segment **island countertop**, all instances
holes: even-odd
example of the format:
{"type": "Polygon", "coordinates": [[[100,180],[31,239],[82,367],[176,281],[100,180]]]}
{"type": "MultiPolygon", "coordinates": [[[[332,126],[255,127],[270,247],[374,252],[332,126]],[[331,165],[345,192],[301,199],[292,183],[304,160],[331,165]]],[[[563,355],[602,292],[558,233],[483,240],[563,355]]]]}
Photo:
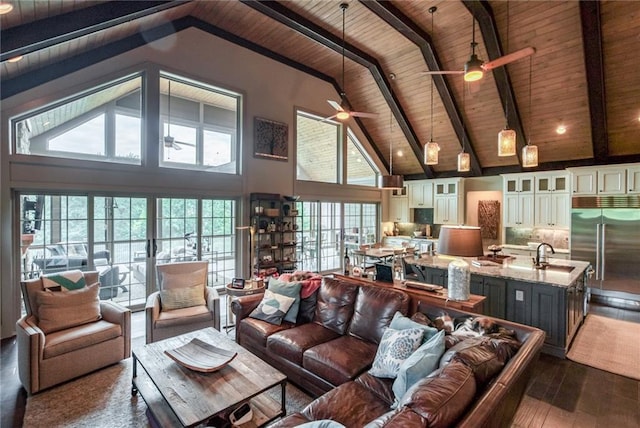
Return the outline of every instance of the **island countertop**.
{"type": "MultiPolygon", "coordinates": [[[[536,269],[533,265],[530,257],[515,257],[504,260],[503,264],[498,264],[492,263],[485,266],[474,266],[471,262],[477,258],[462,257],[469,264],[471,273],[480,275],[505,278],[514,280],[547,284],[552,286],[561,287],[566,287],[570,286],[578,280],[590,266],[590,262],[572,260],[552,259],[551,264],[560,267],[566,266],[575,268],[570,272],[548,269],[536,269]]],[[[406,257],[405,262],[411,264],[432,268],[447,269],[449,264],[454,258],[445,256],[433,256],[423,255],[419,258],[406,257]]]]}

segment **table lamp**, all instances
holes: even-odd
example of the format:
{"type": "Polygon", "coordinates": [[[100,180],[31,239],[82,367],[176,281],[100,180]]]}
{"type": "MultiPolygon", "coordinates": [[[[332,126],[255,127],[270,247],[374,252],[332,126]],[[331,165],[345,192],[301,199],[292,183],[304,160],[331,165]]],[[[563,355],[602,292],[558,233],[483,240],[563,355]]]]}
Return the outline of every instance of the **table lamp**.
{"type": "Polygon", "coordinates": [[[440,230],[438,245],[438,251],[440,255],[451,256],[456,257],[449,263],[448,270],[448,297],[452,300],[468,300],[470,296],[470,269],[469,265],[462,257],[475,257],[483,255],[483,250],[481,232],[480,227],[462,226],[442,226],[440,230]]]}

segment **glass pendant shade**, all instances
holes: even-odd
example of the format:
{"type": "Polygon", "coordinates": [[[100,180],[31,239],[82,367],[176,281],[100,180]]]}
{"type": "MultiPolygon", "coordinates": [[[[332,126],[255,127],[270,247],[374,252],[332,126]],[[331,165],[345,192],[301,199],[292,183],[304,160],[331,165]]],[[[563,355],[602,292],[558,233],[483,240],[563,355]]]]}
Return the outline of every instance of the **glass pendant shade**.
{"type": "Polygon", "coordinates": [[[464,76],[464,80],[468,82],[476,81],[482,79],[484,71],[483,71],[482,67],[483,62],[478,59],[477,55],[472,54],[470,59],[465,63],[464,72],[465,70],[464,76]]]}
{"type": "Polygon", "coordinates": [[[522,149],[522,167],[534,167],[538,166],[538,150],[537,146],[528,144],[522,149]]]}
{"type": "Polygon", "coordinates": [[[506,126],[498,135],[498,156],[514,156],[516,153],[516,132],[506,126]]]}
{"type": "Polygon", "coordinates": [[[469,153],[463,152],[462,152],[458,154],[458,160],[457,171],[460,172],[465,172],[470,171],[470,157],[469,153]]]}
{"type": "Polygon", "coordinates": [[[382,186],[380,187],[387,189],[399,189],[403,188],[404,185],[403,180],[403,176],[399,175],[384,175],[386,176],[382,176],[382,186]]]}
{"type": "Polygon", "coordinates": [[[425,145],[424,152],[424,165],[434,165],[438,164],[438,157],[440,148],[438,144],[431,140],[425,145]]]}

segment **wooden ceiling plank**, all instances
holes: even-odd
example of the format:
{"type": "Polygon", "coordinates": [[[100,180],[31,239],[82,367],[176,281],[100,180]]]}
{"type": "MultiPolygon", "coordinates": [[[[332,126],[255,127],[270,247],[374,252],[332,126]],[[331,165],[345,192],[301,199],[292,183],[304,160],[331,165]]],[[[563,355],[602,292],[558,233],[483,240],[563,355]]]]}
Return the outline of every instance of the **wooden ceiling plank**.
{"type": "Polygon", "coordinates": [[[0,32],[0,40],[2,40],[2,52],[0,52],[0,61],[4,61],[10,58],[26,54],[62,43],[108,28],[164,10],[185,4],[185,0],[175,0],[173,1],[147,1],[109,2],[48,18],[9,28],[0,32]]]}
{"type": "MultiPolygon", "coordinates": [[[[377,60],[363,51],[348,43],[343,43],[343,40],[279,3],[274,1],[241,0],[242,3],[264,14],[288,27],[337,52],[342,54],[344,44],[344,55],[353,61],[368,69],[371,73],[382,94],[392,111],[416,158],[422,159],[422,147],[406,115],[392,90],[389,82],[377,60]]],[[[434,170],[420,162],[426,176],[432,179],[434,170]]]]}
{"type": "Polygon", "coordinates": [[[602,34],[600,8],[600,2],[579,2],[580,15],[582,27],[582,34],[587,85],[594,160],[597,164],[609,162],[609,145],[606,112],[606,99],[604,77],[604,69],[602,43],[602,34]]]}
{"type": "MultiPolygon", "coordinates": [[[[424,31],[390,2],[384,1],[359,0],[362,4],[419,47],[419,48],[430,71],[436,71],[442,70],[441,64],[429,34],[424,31]]],[[[466,141],[467,151],[470,155],[471,169],[474,175],[482,176],[482,171],[475,152],[473,143],[464,126],[454,98],[444,75],[434,75],[430,76],[433,80],[447,114],[458,137],[459,141],[466,141]]]]}
{"type": "MultiPolygon", "coordinates": [[[[526,137],[522,121],[509,75],[506,65],[492,70],[492,72],[502,106],[502,111],[506,113],[509,120],[508,125],[516,131],[516,155],[519,163],[521,163],[521,153],[526,141],[526,137]]],[[[477,21],[481,32],[489,60],[493,60],[504,55],[501,44],[493,12],[488,2],[476,0],[463,0],[463,4],[471,13],[477,21]]]]}

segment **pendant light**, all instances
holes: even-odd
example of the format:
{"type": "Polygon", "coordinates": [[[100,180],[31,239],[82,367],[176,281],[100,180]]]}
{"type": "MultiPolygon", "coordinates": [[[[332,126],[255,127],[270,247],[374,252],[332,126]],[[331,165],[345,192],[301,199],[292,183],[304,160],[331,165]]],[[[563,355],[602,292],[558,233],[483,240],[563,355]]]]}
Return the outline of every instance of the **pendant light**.
{"type": "MultiPolygon", "coordinates": [[[[509,128],[508,117],[508,97],[505,95],[505,127],[498,133],[498,156],[503,157],[516,155],[516,131],[509,128]]],[[[508,46],[509,40],[509,4],[507,0],[507,12],[506,47],[505,52],[509,52],[508,46]]]]}
{"type": "MultiPolygon", "coordinates": [[[[457,163],[457,172],[466,172],[470,171],[470,154],[465,152],[465,148],[466,132],[464,124],[464,117],[462,117],[462,151],[458,154],[457,163]]],[[[465,110],[465,83],[463,80],[463,89],[462,116],[464,116],[465,110]]]]}
{"type": "Polygon", "coordinates": [[[469,60],[465,63],[464,70],[464,81],[471,82],[476,81],[482,79],[484,72],[483,67],[482,69],[483,62],[479,59],[475,53],[475,47],[478,45],[475,41],[475,17],[473,17],[472,32],[472,41],[471,45],[472,49],[472,53],[469,60]]]}
{"type": "Polygon", "coordinates": [[[527,145],[523,147],[522,154],[522,166],[527,168],[534,167],[538,166],[538,150],[537,146],[530,144],[530,136],[532,132],[533,123],[532,106],[532,91],[531,87],[532,75],[532,60],[530,56],[529,84],[529,110],[530,122],[529,137],[527,141],[527,145]]]}
{"type": "MultiPolygon", "coordinates": [[[[389,148],[390,154],[389,175],[382,176],[382,188],[387,189],[400,189],[404,186],[403,179],[403,175],[393,175],[393,148],[392,139],[393,135],[392,130],[392,112],[390,108],[389,113],[389,148]]],[[[391,73],[389,76],[392,82],[395,78],[395,74],[391,73]]],[[[391,86],[391,94],[393,98],[393,89],[391,86]]]]}
{"type": "MultiPolygon", "coordinates": [[[[431,125],[430,138],[429,142],[425,145],[424,150],[424,165],[434,165],[438,164],[438,157],[440,148],[438,143],[433,141],[433,77],[431,77],[430,88],[430,117],[431,125]]],[[[433,6],[428,10],[431,15],[431,33],[433,36],[433,17],[437,7],[433,6]]]]}

